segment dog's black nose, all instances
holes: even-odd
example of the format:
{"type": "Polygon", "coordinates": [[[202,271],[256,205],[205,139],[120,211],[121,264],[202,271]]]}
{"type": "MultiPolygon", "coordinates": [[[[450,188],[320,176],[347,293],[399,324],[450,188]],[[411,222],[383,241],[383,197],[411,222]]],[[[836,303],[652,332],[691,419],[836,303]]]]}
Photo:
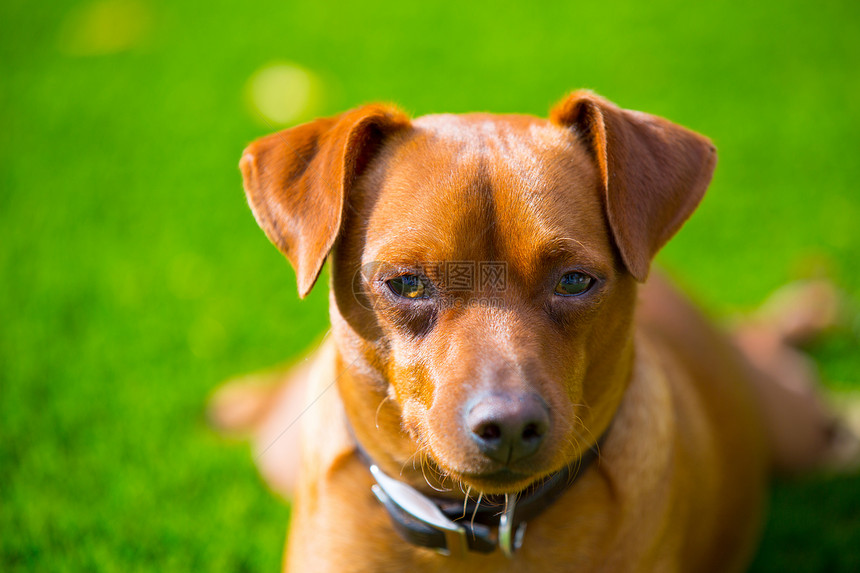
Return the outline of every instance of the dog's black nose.
{"type": "Polygon", "coordinates": [[[466,413],[466,426],[481,452],[491,459],[505,464],[509,464],[532,455],[537,451],[549,428],[549,411],[544,401],[534,394],[511,394],[496,393],[480,398],[466,413]]]}

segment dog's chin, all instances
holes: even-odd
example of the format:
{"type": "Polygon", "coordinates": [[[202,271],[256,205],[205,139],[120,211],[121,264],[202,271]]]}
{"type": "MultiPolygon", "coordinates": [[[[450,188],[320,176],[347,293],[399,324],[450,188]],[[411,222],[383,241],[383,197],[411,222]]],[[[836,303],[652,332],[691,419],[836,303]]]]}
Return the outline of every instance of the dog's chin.
{"type": "Polygon", "coordinates": [[[508,466],[487,460],[474,459],[466,461],[462,465],[441,463],[432,453],[426,459],[430,467],[435,469],[430,473],[446,477],[439,482],[443,488],[450,479],[464,490],[471,489],[472,494],[498,495],[519,493],[541,481],[553,473],[546,468],[544,464],[537,461],[508,466]]]}
{"type": "Polygon", "coordinates": [[[522,473],[506,468],[494,471],[477,473],[462,473],[456,476],[461,483],[475,492],[479,492],[488,495],[512,494],[521,492],[540,479],[540,474],[522,473]]]}

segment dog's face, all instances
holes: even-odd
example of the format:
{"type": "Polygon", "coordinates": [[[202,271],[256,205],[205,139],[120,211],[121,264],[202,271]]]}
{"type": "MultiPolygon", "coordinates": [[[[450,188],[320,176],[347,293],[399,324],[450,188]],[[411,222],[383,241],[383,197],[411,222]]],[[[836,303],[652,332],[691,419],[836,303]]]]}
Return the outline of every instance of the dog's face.
{"type": "Polygon", "coordinates": [[[620,110],[594,96],[578,94],[555,110],[552,121],[520,116],[428,116],[411,122],[387,108],[371,108],[277,134],[251,148],[243,164],[250,201],[262,226],[295,264],[301,289],[307,292],[333,244],[332,320],[344,369],[363,382],[341,387],[358,439],[378,442],[399,463],[417,451],[444,474],[479,492],[512,493],[576,460],[606,430],[625,390],[632,364],[632,322],[637,282],[646,276],[650,259],[698,203],[713,169],[713,152],[707,141],[665,121],[620,110]],[[387,408],[380,425],[379,407],[387,408]]]}
{"type": "Polygon", "coordinates": [[[630,322],[636,284],[615,253],[601,203],[598,173],[586,149],[569,130],[527,118],[435,116],[420,119],[380,150],[354,189],[342,237],[335,251],[333,269],[337,307],[353,342],[385,366],[384,376],[401,411],[403,426],[440,469],[479,491],[515,490],[577,458],[602,433],[620,397],[629,363],[630,322]]]}

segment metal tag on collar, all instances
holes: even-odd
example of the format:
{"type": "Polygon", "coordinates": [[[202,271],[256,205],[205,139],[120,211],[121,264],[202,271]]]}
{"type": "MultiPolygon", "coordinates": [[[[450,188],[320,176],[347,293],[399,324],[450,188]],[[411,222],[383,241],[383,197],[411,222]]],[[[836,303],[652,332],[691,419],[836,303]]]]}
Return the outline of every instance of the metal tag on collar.
{"type": "Polygon", "coordinates": [[[368,468],[378,484],[372,488],[378,499],[382,493],[416,519],[430,526],[443,532],[446,542],[447,550],[444,554],[454,557],[464,557],[468,550],[468,543],[465,529],[461,526],[447,518],[436,504],[418,491],[407,484],[394,479],[387,475],[375,463],[368,468]]]}
{"type": "Polygon", "coordinates": [[[506,506],[505,511],[500,519],[499,526],[499,546],[502,552],[506,557],[511,558],[516,551],[522,546],[523,539],[526,527],[526,522],[521,522],[514,532],[513,527],[517,496],[515,495],[506,495],[506,506]]]}

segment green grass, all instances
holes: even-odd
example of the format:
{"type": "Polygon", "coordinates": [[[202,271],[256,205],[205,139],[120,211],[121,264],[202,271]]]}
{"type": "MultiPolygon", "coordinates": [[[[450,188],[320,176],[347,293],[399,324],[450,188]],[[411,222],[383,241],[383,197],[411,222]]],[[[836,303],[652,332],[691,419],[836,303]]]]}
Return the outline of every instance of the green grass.
{"type": "MultiPolygon", "coordinates": [[[[660,258],[714,312],[723,317],[750,308],[781,283],[823,266],[856,299],[860,293],[860,197],[856,184],[860,177],[860,73],[860,4],[848,2],[692,2],[560,3],[535,8],[529,3],[344,3],[268,1],[240,4],[140,0],[118,4],[121,18],[82,33],[85,3],[4,1],[0,6],[0,539],[0,568],[5,571],[276,570],[289,511],[258,480],[247,445],[223,441],[208,431],[202,414],[207,394],[224,378],[296,357],[326,325],[324,288],[299,304],[290,268],[257,228],[245,204],[236,165],[245,143],[271,130],[246,104],[246,81],[259,67],[276,60],[294,61],[319,77],[316,110],[327,115],[370,100],[394,101],[412,113],[480,111],[543,113],[571,88],[589,87],[623,105],[669,117],[711,136],[721,151],[717,175],[703,207],[660,258]],[[81,56],[96,33],[128,40],[127,48],[81,56]]],[[[778,485],[755,571],[854,571],[860,569],[860,477],[814,478],[778,485]]],[[[860,388],[860,359],[855,338],[846,335],[818,350],[827,379],[843,388],[860,388]]]]}

